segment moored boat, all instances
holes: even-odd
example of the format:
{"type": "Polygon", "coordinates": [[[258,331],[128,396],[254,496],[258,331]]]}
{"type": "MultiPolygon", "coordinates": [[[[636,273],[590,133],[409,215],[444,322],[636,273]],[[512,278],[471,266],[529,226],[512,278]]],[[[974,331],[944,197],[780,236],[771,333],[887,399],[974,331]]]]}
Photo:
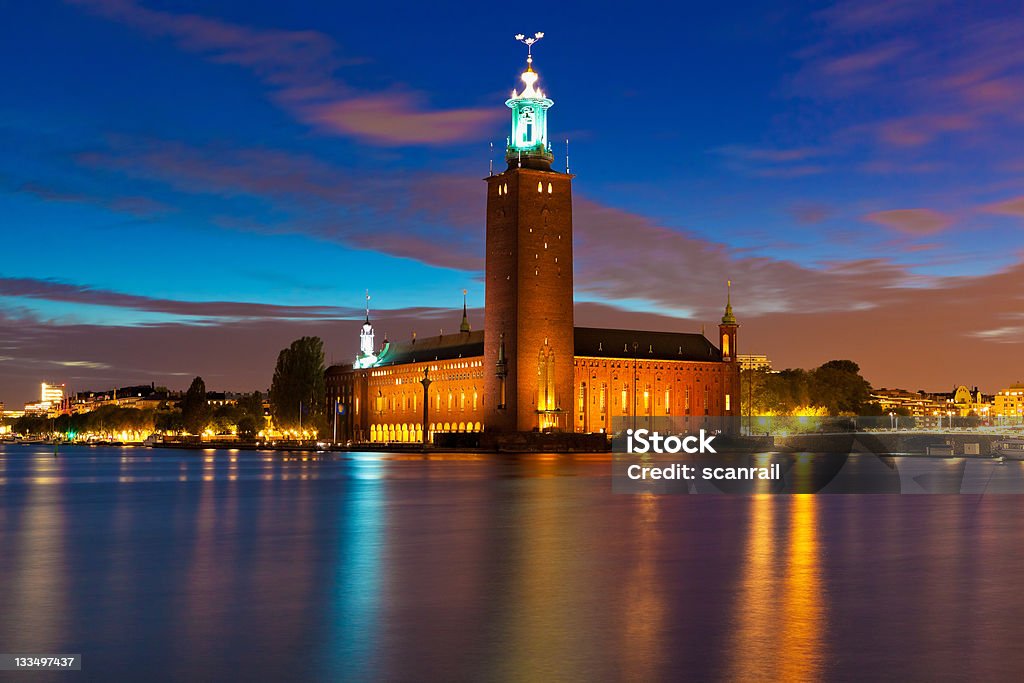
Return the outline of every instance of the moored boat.
{"type": "Polygon", "coordinates": [[[993,443],[992,448],[993,455],[1000,456],[1008,459],[1017,460],[1024,460],[1024,438],[1016,437],[1007,437],[993,443]]]}

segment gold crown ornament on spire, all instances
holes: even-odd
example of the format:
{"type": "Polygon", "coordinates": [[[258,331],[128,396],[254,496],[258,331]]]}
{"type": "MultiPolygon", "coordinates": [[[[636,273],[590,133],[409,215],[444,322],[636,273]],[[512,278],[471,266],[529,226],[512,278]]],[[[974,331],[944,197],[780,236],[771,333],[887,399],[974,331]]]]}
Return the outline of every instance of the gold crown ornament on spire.
{"type": "Polygon", "coordinates": [[[528,49],[527,64],[527,69],[521,74],[521,79],[525,85],[523,92],[518,94],[514,89],[511,96],[514,98],[544,98],[544,94],[540,89],[535,87],[539,75],[532,69],[532,46],[546,35],[542,32],[536,32],[533,37],[527,37],[523,34],[516,34],[515,39],[520,42],[526,45],[528,49]]]}

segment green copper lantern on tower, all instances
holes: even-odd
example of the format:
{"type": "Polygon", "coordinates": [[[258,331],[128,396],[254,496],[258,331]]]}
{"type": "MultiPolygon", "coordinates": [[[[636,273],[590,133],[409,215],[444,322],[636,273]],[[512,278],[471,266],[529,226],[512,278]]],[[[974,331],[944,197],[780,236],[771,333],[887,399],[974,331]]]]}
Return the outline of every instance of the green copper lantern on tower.
{"type": "Polygon", "coordinates": [[[553,160],[553,155],[549,148],[547,130],[547,110],[554,104],[536,85],[539,75],[532,69],[532,45],[545,36],[542,32],[536,32],[533,37],[528,38],[521,34],[515,35],[516,39],[528,46],[527,69],[520,75],[525,87],[521,92],[513,90],[506,104],[512,111],[511,134],[507,147],[506,160],[510,168],[523,167],[548,170],[553,160]]]}

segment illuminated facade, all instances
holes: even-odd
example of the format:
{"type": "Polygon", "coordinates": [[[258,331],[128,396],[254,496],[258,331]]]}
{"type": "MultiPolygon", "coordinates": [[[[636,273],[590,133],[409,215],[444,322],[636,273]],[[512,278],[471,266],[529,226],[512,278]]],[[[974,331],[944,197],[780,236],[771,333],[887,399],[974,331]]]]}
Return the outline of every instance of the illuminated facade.
{"type": "Polygon", "coordinates": [[[739,415],[738,325],[728,296],[716,346],[702,334],[575,327],[573,315],[572,175],[551,168],[553,159],[547,133],[547,113],[554,103],[537,85],[538,75],[532,68],[532,46],[543,34],[516,37],[530,48],[520,90],[514,90],[505,104],[511,109],[511,132],[505,154],[507,169],[486,178],[485,331],[471,331],[465,306],[459,333],[374,346],[369,310],[360,335],[360,353],[352,364],[333,366],[326,371],[329,412],[336,415],[338,441],[419,442],[437,433],[495,431],[608,432],[617,416],[643,420],[657,416],[690,417],[697,425],[712,417],[739,415]]]}
{"type": "Polygon", "coordinates": [[[765,354],[737,354],[737,359],[742,370],[749,370],[769,372],[773,372],[772,367],[772,362],[765,354]]]}
{"type": "Polygon", "coordinates": [[[1018,382],[1005,390],[997,392],[994,398],[993,413],[999,417],[1024,419],[1024,383],[1018,382]]]}

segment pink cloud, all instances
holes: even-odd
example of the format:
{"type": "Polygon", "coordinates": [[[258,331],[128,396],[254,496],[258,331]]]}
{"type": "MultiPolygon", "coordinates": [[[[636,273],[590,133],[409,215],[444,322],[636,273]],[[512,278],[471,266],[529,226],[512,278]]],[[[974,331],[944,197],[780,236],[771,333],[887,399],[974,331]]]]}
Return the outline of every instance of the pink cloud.
{"type": "Polygon", "coordinates": [[[802,203],[790,207],[789,212],[799,223],[808,225],[821,223],[828,219],[833,213],[833,208],[817,203],[802,203]]]}
{"type": "Polygon", "coordinates": [[[916,147],[929,143],[940,135],[952,132],[960,132],[972,129],[977,123],[973,117],[965,114],[924,114],[920,115],[898,118],[883,122],[878,127],[879,135],[882,141],[898,147],[916,147]]]}
{"type": "Polygon", "coordinates": [[[900,232],[917,235],[926,235],[942,231],[952,223],[952,219],[946,215],[930,209],[917,208],[913,209],[902,209],[873,212],[864,216],[865,220],[882,225],[900,232]]]}
{"type": "Polygon", "coordinates": [[[326,34],[310,30],[298,31],[254,28],[194,14],[180,14],[148,8],[131,0],[67,0],[100,16],[129,25],[151,35],[169,38],[182,50],[198,54],[215,63],[235,65],[248,69],[271,88],[274,101],[305,123],[330,133],[350,136],[376,145],[437,145],[479,136],[503,115],[493,107],[430,110],[424,96],[414,92],[365,92],[351,87],[336,76],[339,68],[363,61],[340,58],[334,41],[326,34]]]}
{"type": "Polygon", "coordinates": [[[429,112],[422,110],[419,97],[409,93],[386,93],[338,101],[308,104],[300,107],[301,115],[304,120],[321,128],[351,135],[385,145],[396,145],[421,143],[442,144],[464,139],[470,130],[472,135],[481,134],[504,115],[493,107],[429,112]]]}
{"type": "Polygon", "coordinates": [[[996,214],[1024,217],[1024,195],[990,205],[983,208],[985,212],[996,214]]]}

